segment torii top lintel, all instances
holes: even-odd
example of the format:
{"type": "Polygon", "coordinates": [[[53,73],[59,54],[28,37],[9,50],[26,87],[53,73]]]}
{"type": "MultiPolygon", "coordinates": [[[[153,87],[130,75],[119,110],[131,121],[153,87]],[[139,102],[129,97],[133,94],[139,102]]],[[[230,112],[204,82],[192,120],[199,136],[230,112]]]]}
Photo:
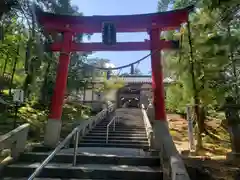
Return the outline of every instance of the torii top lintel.
{"type": "Polygon", "coordinates": [[[80,16],[58,15],[41,11],[36,12],[39,23],[44,26],[45,30],[56,31],[60,31],[62,32],[67,31],[71,31],[77,33],[98,33],[102,31],[102,22],[110,22],[114,23],[118,32],[145,32],[152,28],[158,28],[164,30],[176,29],[183,23],[187,21],[189,12],[193,9],[193,6],[190,6],[183,9],[179,9],[177,10],[164,12],[147,14],[133,15],[106,16],[80,16]]]}

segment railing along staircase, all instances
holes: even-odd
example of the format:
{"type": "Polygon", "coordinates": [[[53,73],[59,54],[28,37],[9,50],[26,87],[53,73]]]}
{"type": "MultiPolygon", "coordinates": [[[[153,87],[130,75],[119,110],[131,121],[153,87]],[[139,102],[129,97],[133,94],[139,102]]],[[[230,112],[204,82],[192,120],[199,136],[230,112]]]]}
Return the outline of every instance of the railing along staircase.
{"type": "Polygon", "coordinates": [[[144,124],[141,114],[141,110],[136,108],[137,109],[117,109],[114,116],[112,118],[106,119],[102,121],[98,124],[84,137],[79,146],[84,147],[88,146],[95,147],[112,147],[127,148],[148,149],[149,146],[144,124]],[[114,121],[117,120],[117,122],[114,121]]]}
{"type": "MultiPolygon", "coordinates": [[[[15,162],[4,167],[4,168],[1,172],[1,179],[6,180],[31,180],[35,179],[42,180],[47,180],[72,179],[80,179],[85,180],[90,179],[97,180],[101,179],[112,180],[116,179],[125,180],[145,179],[152,180],[159,180],[163,179],[163,173],[159,156],[151,156],[142,149],[150,150],[153,138],[152,134],[153,134],[144,109],[121,109],[115,110],[114,106],[110,106],[109,108],[105,109],[96,116],[74,128],[72,132],[51,152],[26,152],[16,156],[16,161],[15,162]],[[110,122],[117,118],[113,129],[111,126],[110,122]],[[69,144],[73,148],[69,149],[69,144]],[[107,127],[109,127],[108,134],[107,131],[107,127]],[[106,138],[108,138],[107,143],[106,138]]],[[[174,180],[178,180],[178,176],[174,176],[174,180]]]]}

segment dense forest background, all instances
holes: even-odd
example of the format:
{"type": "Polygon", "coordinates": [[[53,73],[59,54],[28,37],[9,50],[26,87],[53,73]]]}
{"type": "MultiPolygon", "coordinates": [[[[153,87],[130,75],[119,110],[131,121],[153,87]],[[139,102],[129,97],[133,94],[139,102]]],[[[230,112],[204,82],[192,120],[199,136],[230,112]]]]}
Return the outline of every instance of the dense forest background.
{"type": "MultiPolygon", "coordinates": [[[[24,89],[25,102],[18,108],[17,123],[30,122],[33,136],[38,137],[43,133],[49,110],[52,95],[56,77],[56,73],[59,56],[59,54],[48,52],[46,44],[60,39],[62,34],[49,34],[42,31],[41,27],[37,24],[34,10],[32,2],[23,0],[21,1],[10,0],[4,2],[1,7],[0,36],[0,86],[1,114],[2,124],[0,130],[2,134],[14,127],[9,124],[17,124],[13,122],[15,118],[14,111],[14,105],[12,101],[13,89],[24,89]]],[[[65,100],[70,96],[76,96],[77,92],[81,91],[88,86],[95,77],[103,76],[107,73],[94,69],[85,67],[84,63],[90,64],[94,66],[103,67],[110,62],[108,59],[88,58],[88,56],[91,52],[86,53],[71,53],[71,62],[69,66],[69,71],[67,89],[65,100]]],[[[46,11],[58,14],[79,15],[83,14],[78,11],[78,7],[71,5],[70,0],[39,0],[37,5],[46,11]]],[[[67,124],[93,115],[90,108],[80,103],[72,102],[67,102],[64,106],[63,116],[62,118],[67,124]]],[[[107,80],[102,88],[95,91],[106,91],[111,88],[120,88],[122,83],[114,84],[107,80]]],[[[81,42],[84,35],[90,38],[90,34],[80,34],[75,37],[75,42],[81,42]]]]}
{"type": "Polygon", "coordinates": [[[176,52],[164,52],[164,60],[165,76],[174,79],[176,83],[167,88],[167,100],[166,105],[168,110],[172,112],[182,113],[186,113],[186,105],[192,105],[197,123],[198,147],[202,147],[202,133],[210,134],[205,127],[204,121],[210,116],[214,117],[219,116],[219,108],[224,104],[225,96],[234,96],[239,102],[239,73],[240,67],[239,58],[240,48],[239,50],[240,33],[239,12],[240,2],[235,0],[230,0],[226,1],[220,0],[200,0],[196,1],[188,0],[161,0],[159,3],[159,11],[166,11],[170,7],[174,9],[183,8],[191,5],[195,5],[195,11],[189,15],[189,24],[185,24],[178,31],[166,32],[162,34],[162,38],[169,39],[175,39],[180,40],[181,49],[176,52]],[[190,28],[190,34],[188,30],[190,28]]]}

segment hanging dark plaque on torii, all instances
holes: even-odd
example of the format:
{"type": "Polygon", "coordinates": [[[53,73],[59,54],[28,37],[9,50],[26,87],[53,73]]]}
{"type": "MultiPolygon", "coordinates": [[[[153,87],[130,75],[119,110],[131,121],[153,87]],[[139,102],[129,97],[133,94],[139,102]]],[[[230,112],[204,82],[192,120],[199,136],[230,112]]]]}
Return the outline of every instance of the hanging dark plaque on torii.
{"type": "Polygon", "coordinates": [[[102,24],[102,40],[103,44],[108,45],[115,45],[117,40],[116,39],[116,28],[114,23],[110,22],[105,22],[103,23],[102,24]]]}

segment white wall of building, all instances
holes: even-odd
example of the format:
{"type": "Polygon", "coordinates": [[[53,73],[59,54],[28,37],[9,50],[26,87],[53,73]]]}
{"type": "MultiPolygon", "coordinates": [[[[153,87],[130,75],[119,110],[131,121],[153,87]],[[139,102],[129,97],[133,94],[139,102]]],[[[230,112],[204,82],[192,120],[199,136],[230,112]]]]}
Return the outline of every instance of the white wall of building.
{"type": "Polygon", "coordinates": [[[86,89],[85,92],[85,101],[92,101],[92,90],[90,89],[86,89]]]}
{"type": "Polygon", "coordinates": [[[119,90],[115,89],[111,89],[113,90],[109,90],[108,92],[104,93],[104,96],[105,100],[110,101],[116,101],[117,99],[117,91],[119,90]]]}
{"type": "MultiPolygon", "coordinates": [[[[85,101],[107,101],[105,100],[112,101],[117,101],[117,95],[118,89],[113,89],[106,92],[100,93],[100,96],[98,96],[98,93],[94,92],[94,90],[90,89],[87,89],[85,93],[85,101]],[[92,90],[93,92],[93,96],[92,94],[92,90]]],[[[145,88],[146,89],[150,88],[151,90],[151,85],[149,84],[143,84],[141,88],[145,88]]],[[[147,91],[144,93],[147,93],[149,97],[152,97],[152,92],[147,91]]]]}
{"type": "Polygon", "coordinates": [[[105,100],[112,101],[116,101],[117,97],[116,98],[117,93],[117,89],[109,90],[109,91],[104,93],[100,93],[100,96],[97,95],[99,94],[93,91],[93,100],[92,97],[92,91],[91,89],[87,89],[85,93],[85,101],[107,101],[105,100]]]}

